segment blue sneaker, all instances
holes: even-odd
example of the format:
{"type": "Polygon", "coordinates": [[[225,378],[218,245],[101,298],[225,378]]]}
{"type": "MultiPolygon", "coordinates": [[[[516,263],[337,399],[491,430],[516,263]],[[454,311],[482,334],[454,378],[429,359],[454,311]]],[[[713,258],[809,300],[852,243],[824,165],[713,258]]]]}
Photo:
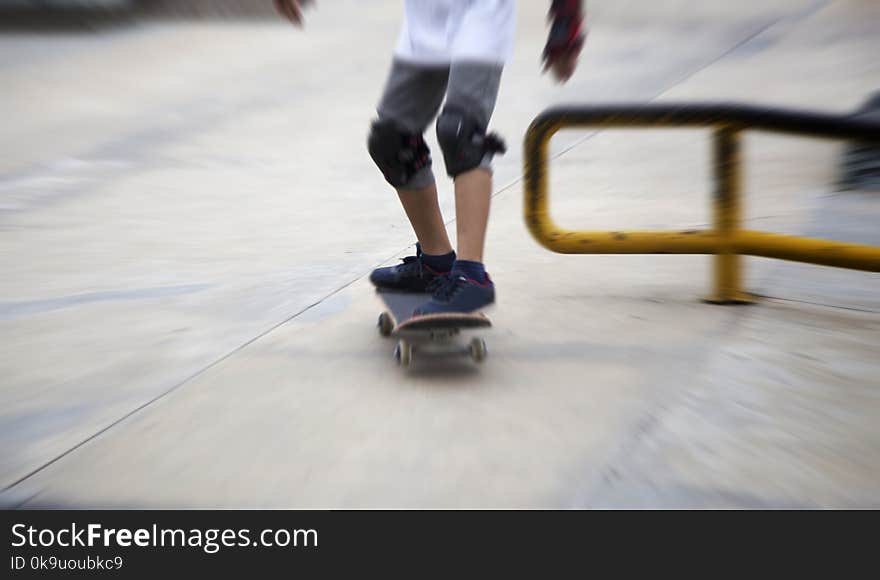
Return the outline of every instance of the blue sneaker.
{"type": "Polygon", "coordinates": [[[485,282],[481,283],[461,275],[455,276],[447,276],[432,285],[433,293],[432,299],[414,310],[413,316],[433,314],[458,313],[470,313],[481,309],[495,302],[495,290],[494,285],[487,273],[485,282]]]}
{"type": "Polygon", "coordinates": [[[448,274],[447,272],[437,272],[423,263],[420,245],[416,243],[416,255],[403,258],[401,264],[395,266],[378,268],[371,273],[370,280],[377,289],[404,292],[420,293],[429,292],[437,284],[437,280],[442,278],[448,274]]]}

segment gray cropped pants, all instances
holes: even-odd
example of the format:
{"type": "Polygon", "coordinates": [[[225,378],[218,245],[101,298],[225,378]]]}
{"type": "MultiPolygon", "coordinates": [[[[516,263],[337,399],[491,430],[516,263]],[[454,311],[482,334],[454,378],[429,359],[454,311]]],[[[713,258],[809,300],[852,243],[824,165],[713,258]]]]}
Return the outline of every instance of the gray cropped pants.
{"type": "MultiPolygon", "coordinates": [[[[436,116],[445,99],[447,105],[454,105],[471,113],[481,125],[484,132],[487,128],[496,104],[503,67],[499,64],[479,62],[453,62],[449,65],[427,65],[394,59],[377,111],[380,120],[391,120],[406,130],[418,134],[423,134],[436,116]]],[[[415,189],[426,187],[434,183],[435,179],[431,167],[424,167],[414,175],[404,188],[415,189]]],[[[479,166],[491,170],[491,155],[487,155],[479,166]]]]}

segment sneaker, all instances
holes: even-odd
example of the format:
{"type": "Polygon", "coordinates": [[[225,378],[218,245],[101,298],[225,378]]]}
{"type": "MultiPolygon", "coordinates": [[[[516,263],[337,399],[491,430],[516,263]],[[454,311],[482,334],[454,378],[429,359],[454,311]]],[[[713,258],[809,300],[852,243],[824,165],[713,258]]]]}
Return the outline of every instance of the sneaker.
{"type": "Polygon", "coordinates": [[[487,273],[486,282],[482,283],[464,276],[447,276],[433,285],[434,292],[431,300],[415,309],[413,316],[450,313],[470,313],[481,309],[495,302],[495,290],[494,285],[487,273]]]}
{"type": "Polygon", "coordinates": [[[370,280],[377,289],[403,292],[422,293],[430,291],[428,286],[436,285],[436,281],[449,273],[445,272],[437,272],[423,263],[421,258],[422,254],[420,245],[416,243],[416,255],[403,258],[401,264],[395,266],[378,268],[371,273],[370,280]]]}

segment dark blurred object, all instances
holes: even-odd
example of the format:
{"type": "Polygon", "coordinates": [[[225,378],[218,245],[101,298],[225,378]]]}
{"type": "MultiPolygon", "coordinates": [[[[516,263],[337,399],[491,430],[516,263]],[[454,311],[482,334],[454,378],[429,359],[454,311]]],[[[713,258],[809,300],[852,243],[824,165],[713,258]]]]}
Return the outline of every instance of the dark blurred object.
{"type": "Polygon", "coordinates": [[[63,30],[61,31],[90,31],[112,25],[126,22],[140,4],[139,0],[0,0],[0,30],[16,32],[63,30]]]}
{"type": "Polygon", "coordinates": [[[0,8],[11,10],[41,10],[46,11],[80,9],[103,9],[126,8],[136,3],[136,0],[0,0],[0,8]]]}
{"type": "Polygon", "coordinates": [[[137,0],[140,7],[139,11],[150,16],[165,17],[203,18],[207,19],[224,18],[259,18],[266,17],[277,18],[272,1],[268,0],[137,0]]]}
{"type": "Polygon", "coordinates": [[[116,24],[130,23],[138,19],[202,19],[206,20],[229,19],[250,19],[277,18],[271,0],[0,0],[0,28],[7,30],[47,29],[60,28],[83,28],[94,29],[116,24]]]}
{"type": "MultiPolygon", "coordinates": [[[[880,141],[876,142],[852,142],[847,145],[842,156],[840,186],[845,189],[854,190],[871,190],[880,191],[880,141]]],[[[857,118],[880,121],[880,92],[875,92],[853,116],[857,118]]]]}

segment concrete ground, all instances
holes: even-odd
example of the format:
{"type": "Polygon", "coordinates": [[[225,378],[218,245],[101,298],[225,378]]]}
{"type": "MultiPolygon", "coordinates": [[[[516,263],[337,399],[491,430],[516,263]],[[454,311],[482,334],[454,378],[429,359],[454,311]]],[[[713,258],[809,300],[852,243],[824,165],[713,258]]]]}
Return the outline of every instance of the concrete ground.
{"type": "MultiPolygon", "coordinates": [[[[567,86],[557,86],[539,72],[545,2],[520,2],[516,53],[505,73],[493,127],[508,139],[510,152],[498,161],[486,260],[499,291],[487,361],[417,359],[410,372],[399,370],[373,324],[381,307],[364,276],[412,251],[414,239],[401,208],[364,151],[367,127],[383,85],[401,16],[399,2],[321,1],[301,32],[278,20],[147,20],[96,29],[6,30],[0,36],[0,104],[5,116],[0,151],[0,500],[5,506],[405,508],[490,507],[880,507],[880,283],[876,274],[747,258],[748,289],[763,296],[754,307],[718,307],[699,302],[709,289],[711,259],[706,256],[564,256],[545,251],[528,234],[522,216],[522,135],[533,117],[550,104],[571,103],[725,100],[849,113],[880,85],[880,5],[871,0],[591,1],[591,32],[578,72],[567,86]]],[[[711,217],[708,135],[702,131],[562,131],[552,143],[551,190],[554,217],[565,226],[588,229],[705,228],[711,217]]],[[[746,140],[746,227],[879,244],[877,193],[837,191],[833,186],[840,143],[750,133],[746,140]]],[[[453,219],[452,193],[432,134],[444,215],[453,219]]]]}

